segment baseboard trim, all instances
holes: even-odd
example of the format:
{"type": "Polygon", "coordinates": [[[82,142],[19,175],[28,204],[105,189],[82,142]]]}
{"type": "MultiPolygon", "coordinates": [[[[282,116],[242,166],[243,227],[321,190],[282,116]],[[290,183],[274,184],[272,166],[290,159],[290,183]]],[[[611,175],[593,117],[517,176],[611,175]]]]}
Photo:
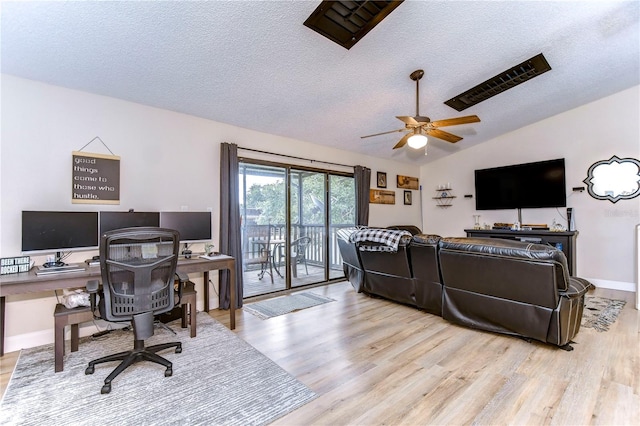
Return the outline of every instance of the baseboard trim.
{"type": "MultiPolygon", "coordinates": [[[[5,341],[4,352],[6,353],[28,348],[54,343],[54,333],[53,328],[49,330],[43,330],[11,336],[5,336],[5,341]]],[[[87,336],[100,331],[93,323],[88,323],[79,326],[79,336],[82,337],[87,336]]],[[[70,326],[65,331],[65,340],[70,340],[70,326]]],[[[106,323],[103,323],[101,327],[104,330],[106,323]]]]}
{"type": "Polygon", "coordinates": [[[42,330],[35,332],[25,333],[13,336],[5,336],[4,349],[5,353],[11,352],[42,345],[50,343],[53,343],[53,330],[42,330]]]}
{"type": "Polygon", "coordinates": [[[585,278],[593,283],[596,287],[617,290],[627,291],[635,293],[636,289],[636,284],[632,282],[626,282],[607,280],[592,278],[585,278]]]}

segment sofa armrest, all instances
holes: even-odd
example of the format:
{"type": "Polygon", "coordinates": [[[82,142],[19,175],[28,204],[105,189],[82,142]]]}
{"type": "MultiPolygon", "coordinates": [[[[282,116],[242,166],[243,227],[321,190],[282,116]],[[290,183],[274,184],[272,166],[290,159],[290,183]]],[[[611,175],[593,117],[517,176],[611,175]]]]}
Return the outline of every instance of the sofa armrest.
{"type": "Polygon", "coordinates": [[[582,282],[584,286],[586,286],[588,290],[595,290],[596,286],[594,284],[587,280],[583,278],[577,277],[572,277],[572,279],[582,282]]]}
{"type": "Polygon", "coordinates": [[[565,297],[571,299],[582,297],[590,289],[591,283],[585,279],[574,277],[569,277],[569,283],[567,291],[560,291],[559,293],[561,297],[565,297]]]}

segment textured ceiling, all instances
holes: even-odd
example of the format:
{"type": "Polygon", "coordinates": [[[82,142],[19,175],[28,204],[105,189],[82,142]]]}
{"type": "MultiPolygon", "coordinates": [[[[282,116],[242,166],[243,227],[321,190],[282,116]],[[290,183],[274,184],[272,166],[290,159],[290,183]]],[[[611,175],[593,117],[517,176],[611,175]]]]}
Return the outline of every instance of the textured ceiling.
{"type": "Polygon", "coordinates": [[[189,114],[250,129],[416,164],[423,164],[640,83],[640,2],[566,1],[406,1],[348,51],[302,25],[319,3],[315,1],[116,2],[1,2],[1,68],[4,73],[189,114]],[[402,136],[401,132],[362,140],[359,136],[403,128],[396,115],[415,115],[415,84],[408,75],[419,67],[426,72],[420,83],[420,113],[434,120],[476,114],[483,121],[444,129],[465,138],[456,145],[430,138],[427,156],[410,148],[390,149],[402,136]],[[542,51],[553,70],[459,113],[442,102],[542,51]]]}

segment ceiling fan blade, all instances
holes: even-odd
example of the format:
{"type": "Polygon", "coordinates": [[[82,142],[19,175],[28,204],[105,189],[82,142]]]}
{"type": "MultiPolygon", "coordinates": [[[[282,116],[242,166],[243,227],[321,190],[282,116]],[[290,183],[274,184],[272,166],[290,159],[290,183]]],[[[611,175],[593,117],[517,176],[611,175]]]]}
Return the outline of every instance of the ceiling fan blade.
{"type": "Polygon", "coordinates": [[[441,139],[448,142],[455,143],[463,139],[463,138],[447,132],[437,129],[427,129],[426,128],[425,133],[436,138],[441,139]]]}
{"type": "Polygon", "coordinates": [[[441,127],[457,125],[464,124],[479,122],[481,121],[479,117],[475,115],[467,116],[462,117],[454,118],[439,120],[431,122],[431,125],[435,127],[441,127]]]}
{"type": "Polygon", "coordinates": [[[385,132],[374,134],[363,136],[361,136],[361,138],[365,138],[382,135],[398,132],[404,131],[406,130],[404,127],[403,129],[399,129],[385,132]]]}
{"type": "Polygon", "coordinates": [[[409,138],[414,133],[407,133],[393,148],[393,149],[397,149],[402,147],[406,145],[409,138]]]}
{"type": "Polygon", "coordinates": [[[408,116],[397,116],[395,117],[402,121],[406,124],[412,126],[416,126],[420,124],[414,117],[408,116]]]}

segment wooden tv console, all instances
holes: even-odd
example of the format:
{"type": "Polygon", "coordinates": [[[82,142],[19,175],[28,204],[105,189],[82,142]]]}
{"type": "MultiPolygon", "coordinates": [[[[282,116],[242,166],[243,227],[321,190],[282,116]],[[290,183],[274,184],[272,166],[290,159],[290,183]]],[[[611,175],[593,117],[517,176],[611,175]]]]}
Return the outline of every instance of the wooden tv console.
{"type": "Polygon", "coordinates": [[[465,229],[467,237],[484,238],[494,238],[511,239],[534,243],[547,244],[559,248],[559,244],[566,257],[570,275],[574,276],[576,272],[576,239],[579,231],[554,232],[537,230],[515,231],[504,229],[493,229],[487,230],[465,229]]]}

